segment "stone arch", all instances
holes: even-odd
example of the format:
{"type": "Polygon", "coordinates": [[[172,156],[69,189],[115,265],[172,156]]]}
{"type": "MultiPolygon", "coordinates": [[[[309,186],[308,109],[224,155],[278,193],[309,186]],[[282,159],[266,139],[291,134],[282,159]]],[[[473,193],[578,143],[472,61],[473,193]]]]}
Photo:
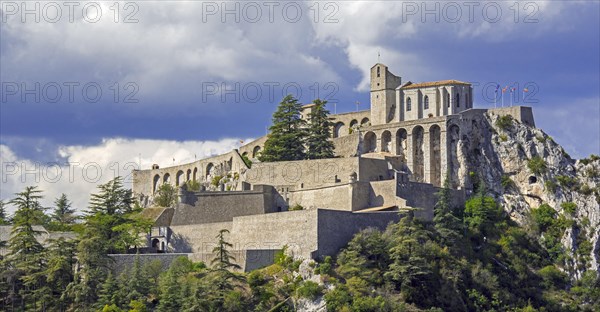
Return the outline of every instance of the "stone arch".
{"type": "Polygon", "coordinates": [[[365,132],[363,144],[364,148],[363,149],[365,153],[368,153],[375,152],[377,148],[376,147],[377,139],[376,134],[370,131],[366,133],[365,132]]]}
{"type": "Polygon", "coordinates": [[[387,130],[383,132],[381,136],[381,151],[384,152],[391,152],[391,143],[392,137],[390,131],[387,131],[387,130]]]}
{"type": "Polygon", "coordinates": [[[449,166],[450,181],[452,188],[457,188],[460,184],[459,176],[460,164],[458,160],[458,143],[460,139],[460,128],[456,125],[450,125],[448,129],[447,137],[448,145],[449,163],[448,168],[449,166]]]}
{"type": "Polygon", "coordinates": [[[214,170],[214,166],[213,163],[208,163],[208,165],[207,165],[205,173],[206,177],[210,176],[213,170],[214,170]]]}
{"type": "Polygon", "coordinates": [[[397,130],[396,135],[396,155],[401,156],[403,162],[407,162],[407,147],[408,149],[407,140],[407,133],[406,129],[402,128],[401,128],[397,130]]]}
{"type": "Polygon", "coordinates": [[[260,146],[256,146],[253,148],[252,157],[252,158],[256,158],[258,157],[261,150],[261,147],[260,146]]]}
{"type": "Polygon", "coordinates": [[[420,182],[424,182],[424,129],[420,126],[413,127],[412,134],[413,158],[413,176],[415,181],[420,182]]]}
{"type": "Polygon", "coordinates": [[[168,183],[172,182],[170,180],[170,175],[169,173],[165,173],[165,175],[163,177],[163,183],[168,183]]]}
{"type": "Polygon", "coordinates": [[[186,173],[186,181],[190,181],[191,177],[191,173],[192,173],[191,169],[188,169],[186,173]]]}
{"type": "Polygon", "coordinates": [[[361,126],[368,126],[370,121],[369,118],[366,117],[362,119],[361,122],[361,126]]]}
{"type": "Polygon", "coordinates": [[[333,137],[336,138],[337,138],[344,135],[345,125],[343,122],[338,122],[334,125],[333,132],[333,137]]]}
{"type": "Polygon", "coordinates": [[[184,172],[181,170],[179,170],[176,174],[176,186],[179,186],[183,184],[184,183],[183,178],[184,172]]]}
{"type": "Polygon", "coordinates": [[[430,154],[430,183],[436,186],[441,186],[442,183],[441,178],[441,128],[437,125],[432,125],[429,130],[430,140],[429,139],[430,147],[429,146],[430,154]]]}
{"type": "Polygon", "coordinates": [[[358,126],[358,121],[355,119],[351,120],[351,121],[349,125],[350,129],[356,129],[358,126]]]}
{"type": "Polygon", "coordinates": [[[193,181],[197,181],[198,168],[196,166],[193,171],[192,177],[193,181]]]}
{"type": "Polygon", "coordinates": [[[248,157],[248,152],[243,152],[241,156],[244,157],[248,157]]]}
{"type": "Polygon", "coordinates": [[[153,179],[153,193],[154,193],[159,189],[160,185],[160,175],[158,174],[156,174],[153,179]]]}

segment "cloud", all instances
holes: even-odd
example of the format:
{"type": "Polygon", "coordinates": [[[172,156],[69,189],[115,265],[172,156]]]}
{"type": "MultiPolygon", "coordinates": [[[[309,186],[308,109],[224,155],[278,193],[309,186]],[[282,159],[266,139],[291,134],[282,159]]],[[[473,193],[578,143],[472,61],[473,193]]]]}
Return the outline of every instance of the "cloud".
{"type": "Polygon", "coordinates": [[[80,211],[84,210],[87,206],[90,194],[96,192],[96,186],[118,176],[124,177],[126,187],[131,187],[131,170],[140,168],[147,169],[153,164],[164,166],[187,163],[199,159],[228,152],[239,146],[239,139],[229,138],[216,141],[187,141],[183,142],[160,140],[112,138],[103,140],[100,144],[91,146],[60,146],[57,153],[61,161],[44,163],[19,157],[8,145],[0,144],[0,156],[2,187],[0,191],[0,199],[7,201],[13,198],[14,193],[20,192],[27,186],[35,185],[44,192],[43,205],[49,207],[53,206],[53,202],[61,193],[65,193],[73,201],[73,205],[80,211]]]}

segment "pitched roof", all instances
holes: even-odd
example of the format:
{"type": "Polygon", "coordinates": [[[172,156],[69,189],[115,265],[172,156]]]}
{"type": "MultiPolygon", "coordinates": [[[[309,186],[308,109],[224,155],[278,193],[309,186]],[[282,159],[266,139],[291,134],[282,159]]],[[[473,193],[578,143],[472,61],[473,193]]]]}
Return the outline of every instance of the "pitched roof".
{"type": "Polygon", "coordinates": [[[470,85],[470,83],[468,83],[456,80],[443,80],[441,81],[427,82],[406,84],[401,87],[401,89],[410,89],[428,87],[440,86],[449,85],[470,85]]]}
{"type": "Polygon", "coordinates": [[[173,216],[174,212],[173,208],[150,207],[142,209],[141,215],[145,218],[154,221],[154,226],[170,226],[171,220],[173,216]]]}

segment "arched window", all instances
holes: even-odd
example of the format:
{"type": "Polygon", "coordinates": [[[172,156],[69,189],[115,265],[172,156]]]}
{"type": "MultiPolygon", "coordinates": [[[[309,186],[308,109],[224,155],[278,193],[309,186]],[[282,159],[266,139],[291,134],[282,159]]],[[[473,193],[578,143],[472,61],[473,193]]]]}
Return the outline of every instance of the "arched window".
{"type": "Polygon", "coordinates": [[[424,109],[429,109],[429,98],[430,97],[426,96],[424,98],[424,109]]]}
{"type": "Polygon", "coordinates": [[[407,111],[411,111],[411,99],[409,96],[407,99],[407,104],[406,109],[407,111]]]}
{"type": "Polygon", "coordinates": [[[377,76],[379,79],[380,75],[380,68],[378,65],[377,70],[377,76]]]}
{"type": "Polygon", "coordinates": [[[458,93],[457,93],[455,98],[456,106],[457,107],[461,106],[460,105],[460,98],[458,93]]]}

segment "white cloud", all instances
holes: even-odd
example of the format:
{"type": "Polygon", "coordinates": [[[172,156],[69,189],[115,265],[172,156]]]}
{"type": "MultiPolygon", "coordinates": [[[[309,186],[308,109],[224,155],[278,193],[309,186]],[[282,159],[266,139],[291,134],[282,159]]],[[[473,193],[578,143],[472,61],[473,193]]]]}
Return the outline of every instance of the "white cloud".
{"type": "Polygon", "coordinates": [[[108,181],[116,176],[123,176],[127,187],[131,187],[131,170],[139,168],[148,169],[153,164],[168,166],[175,164],[182,164],[214,155],[228,152],[235,148],[239,147],[239,139],[230,138],[217,141],[187,141],[183,142],[159,140],[111,138],[103,140],[100,144],[92,146],[61,146],[58,150],[59,156],[65,160],[59,164],[53,163],[40,163],[27,159],[19,158],[8,145],[0,144],[0,156],[2,187],[0,191],[0,198],[6,201],[12,198],[14,193],[21,192],[26,186],[35,185],[44,192],[43,206],[52,206],[55,198],[64,192],[73,202],[74,206],[80,210],[85,209],[88,203],[90,194],[96,192],[96,186],[108,181]]]}

